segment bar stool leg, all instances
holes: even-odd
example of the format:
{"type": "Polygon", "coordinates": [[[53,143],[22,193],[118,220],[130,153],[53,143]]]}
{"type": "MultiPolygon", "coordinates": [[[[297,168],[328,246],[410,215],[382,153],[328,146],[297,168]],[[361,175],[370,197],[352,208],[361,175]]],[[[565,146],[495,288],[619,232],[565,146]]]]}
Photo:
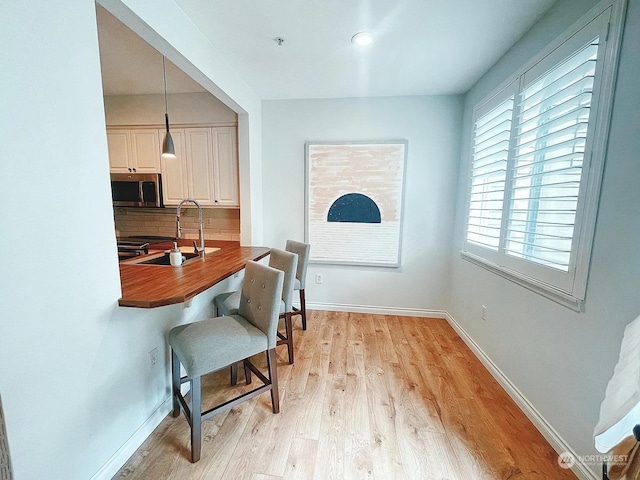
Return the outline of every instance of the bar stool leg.
{"type": "Polygon", "coordinates": [[[277,375],[277,367],[276,352],[275,348],[274,348],[267,351],[267,362],[268,366],[269,378],[271,382],[271,391],[272,409],[273,413],[279,413],[280,408],[279,405],[279,395],[277,375]]]}
{"type": "Polygon", "coordinates": [[[231,364],[230,369],[230,384],[233,386],[237,385],[238,366],[237,362],[235,362],[231,364]]]}
{"type": "Polygon", "coordinates": [[[294,364],[294,351],[293,338],[292,315],[292,311],[285,314],[286,342],[288,350],[288,356],[289,364],[294,364]]]}
{"type": "Polygon", "coordinates": [[[172,366],[172,406],[173,404],[172,415],[174,417],[178,417],[180,414],[180,405],[178,400],[178,396],[180,393],[180,363],[177,355],[172,348],[171,350],[172,356],[171,362],[172,366]]]}
{"type": "Polygon", "coordinates": [[[303,330],[307,330],[306,308],[305,294],[305,290],[301,288],[299,292],[300,296],[300,307],[302,319],[302,322],[303,330]]]}
{"type": "Polygon", "coordinates": [[[251,384],[252,380],[251,373],[251,371],[248,366],[248,362],[245,358],[243,365],[244,363],[244,367],[245,379],[247,385],[251,384]]]}
{"type": "Polygon", "coordinates": [[[201,377],[197,377],[190,380],[191,400],[191,423],[191,443],[192,463],[199,461],[201,454],[201,439],[202,435],[201,428],[202,421],[201,408],[201,377]]]}

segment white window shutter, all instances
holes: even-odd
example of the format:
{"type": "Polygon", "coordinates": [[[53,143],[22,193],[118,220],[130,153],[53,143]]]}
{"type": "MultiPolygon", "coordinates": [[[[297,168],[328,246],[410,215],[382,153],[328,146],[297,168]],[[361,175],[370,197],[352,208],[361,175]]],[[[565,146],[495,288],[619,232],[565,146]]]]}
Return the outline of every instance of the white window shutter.
{"type": "Polygon", "coordinates": [[[509,97],[487,112],[478,117],[475,123],[472,168],[470,184],[470,195],[466,234],[466,241],[496,251],[499,247],[509,151],[514,102],[514,94],[509,97]]]}
{"type": "Polygon", "coordinates": [[[515,128],[516,142],[512,189],[505,248],[506,254],[566,272],[569,268],[589,119],[598,49],[597,38],[520,93],[517,120],[515,128]]]}

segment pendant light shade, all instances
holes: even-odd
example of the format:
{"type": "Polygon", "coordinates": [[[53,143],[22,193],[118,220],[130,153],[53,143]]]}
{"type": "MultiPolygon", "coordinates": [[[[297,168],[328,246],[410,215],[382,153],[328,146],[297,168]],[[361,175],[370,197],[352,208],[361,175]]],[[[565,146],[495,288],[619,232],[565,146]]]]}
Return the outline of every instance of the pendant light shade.
{"type": "Polygon", "coordinates": [[[167,131],[163,141],[162,156],[167,157],[175,157],[175,149],[173,141],[171,134],[167,131]]]}
{"type": "Polygon", "coordinates": [[[165,58],[163,55],[163,73],[164,87],[165,109],[165,119],[166,133],[163,141],[162,152],[162,157],[169,158],[175,158],[175,150],[174,143],[172,137],[170,133],[168,111],[167,92],[166,71],[165,58]]]}
{"type": "Polygon", "coordinates": [[[162,156],[166,158],[175,158],[175,149],[173,140],[169,130],[169,125],[168,114],[165,113],[166,134],[163,141],[162,150],[162,156]]]}

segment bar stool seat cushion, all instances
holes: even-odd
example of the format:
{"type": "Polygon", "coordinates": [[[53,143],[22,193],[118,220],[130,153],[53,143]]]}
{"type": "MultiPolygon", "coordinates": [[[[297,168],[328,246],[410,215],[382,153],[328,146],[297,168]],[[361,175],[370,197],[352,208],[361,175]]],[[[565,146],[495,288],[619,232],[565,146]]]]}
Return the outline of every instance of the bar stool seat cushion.
{"type": "MultiPolygon", "coordinates": [[[[217,315],[224,316],[234,315],[238,314],[241,292],[237,291],[235,292],[228,292],[217,295],[214,299],[214,301],[217,311],[217,315]]],[[[279,312],[281,314],[285,313],[285,302],[281,300],[279,312]]]]}
{"type": "Polygon", "coordinates": [[[261,330],[239,315],[218,317],[173,328],[169,334],[169,343],[177,355],[186,372],[188,379],[199,377],[209,372],[220,369],[240,360],[270,349],[267,336],[261,330]]]}

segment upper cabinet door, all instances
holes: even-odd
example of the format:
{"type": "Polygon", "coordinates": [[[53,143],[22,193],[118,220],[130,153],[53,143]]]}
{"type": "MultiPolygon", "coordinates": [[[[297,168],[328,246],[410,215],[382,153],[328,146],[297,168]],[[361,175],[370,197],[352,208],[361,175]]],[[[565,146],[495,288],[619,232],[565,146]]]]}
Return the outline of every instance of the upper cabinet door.
{"type": "Polygon", "coordinates": [[[190,192],[191,198],[203,205],[215,205],[214,198],[214,171],[213,162],[211,132],[209,128],[185,128],[185,139],[189,182],[191,187],[190,192]]]}
{"type": "MultiPolygon", "coordinates": [[[[180,201],[190,196],[189,191],[189,184],[187,162],[187,158],[185,152],[185,134],[184,129],[171,129],[171,133],[174,143],[176,158],[169,158],[161,157],[163,197],[164,205],[178,205],[180,201]]],[[[165,129],[158,130],[159,139],[164,140],[165,129]]]]}
{"type": "Polygon", "coordinates": [[[239,200],[237,135],[235,127],[214,127],[211,129],[213,145],[215,177],[215,204],[226,206],[239,206],[239,200]]]}
{"type": "Polygon", "coordinates": [[[161,164],[160,160],[161,154],[157,129],[131,129],[131,142],[133,159],[132,166],[135,172],[140,173],[160,173],[161,169],[161,164]]]}
{"type": "Polygon", "coordinates": [[[107,135],[110,167],[110,171],[114,173],[129,173],[131,161],[130,156],[130,133],[128,129],[124,130],[108,130],[107,135]]]}

